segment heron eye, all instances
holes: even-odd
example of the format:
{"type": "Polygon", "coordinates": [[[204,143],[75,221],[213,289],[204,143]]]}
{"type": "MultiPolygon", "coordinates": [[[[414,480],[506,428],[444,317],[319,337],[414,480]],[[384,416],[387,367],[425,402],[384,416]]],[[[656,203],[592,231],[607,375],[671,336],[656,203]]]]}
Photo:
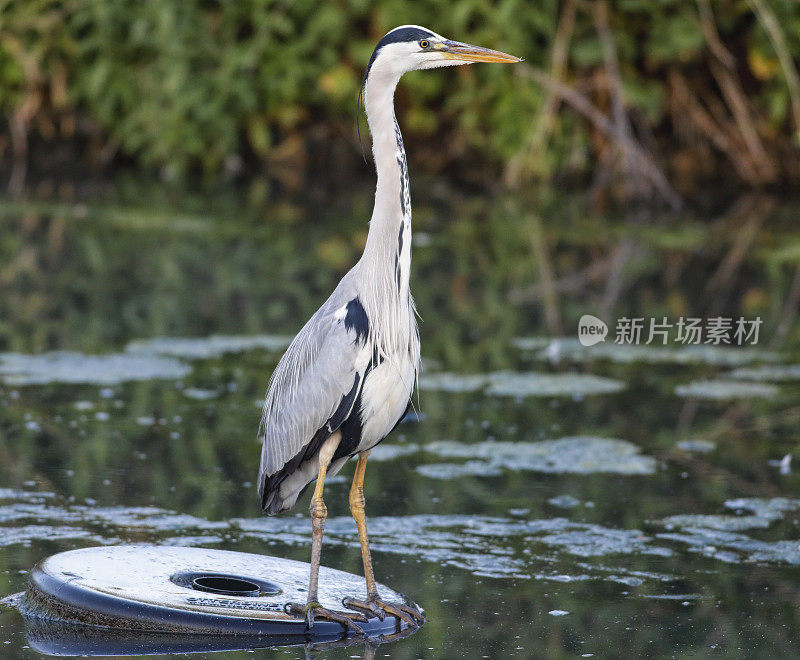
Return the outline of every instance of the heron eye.
{"type": "Polygon", "coordinates": [[[421,40],[419,43],[420,48],[422,49],[426,49],[430,46],[429,41],[425,40],[421,40]]]}

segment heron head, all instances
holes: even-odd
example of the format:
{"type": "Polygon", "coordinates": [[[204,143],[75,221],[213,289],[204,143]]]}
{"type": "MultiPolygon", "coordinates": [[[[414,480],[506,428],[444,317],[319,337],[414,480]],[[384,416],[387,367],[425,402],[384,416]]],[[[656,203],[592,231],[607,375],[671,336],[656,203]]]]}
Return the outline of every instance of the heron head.
{"type": "Polygon", "coordinates": [[[521,58],[499,51],[450,40],[426,28],[414,25],[404,25],[391,30],[378,43],[368,65],[365,78],[372,72],[385,74],[397,78],[409,71],[482,62],[501,63],[514,63],[522,61],[521,58]]]}

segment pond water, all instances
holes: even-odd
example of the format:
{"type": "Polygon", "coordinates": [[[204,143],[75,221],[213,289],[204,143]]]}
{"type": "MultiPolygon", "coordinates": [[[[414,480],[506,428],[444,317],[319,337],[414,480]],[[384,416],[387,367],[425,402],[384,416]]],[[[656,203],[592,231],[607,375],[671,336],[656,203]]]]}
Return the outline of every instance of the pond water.
{"type": "MultiPolygon", "coordinates": [[[[415,413],[371,456],[366,481],[368,522],[378,579],[421,603],[429,620],[416,634],[377,649],[377,657],[796,656],[800,635],[800,480],[791,460],[800,440],[800,360],[791,294],[800,252],[794,207],[774,205],[770,216],[752,219],[737,211],[710,218],[666,217],[648,226],[584,214],[582,205],[562,200],[480,200],[432,190],[416,203],[413,289],[422,318],[423,372],[415,413]],[[764,318],[759,344],[747,346],[614,345],[616,318],[710,316],[764,318]],[[600,315],[612,326],[607,342],[584,348],[576,340],[576,321],[583,313],[600,315]],[[737,227],[757,225],[744,241],[737,227]]],[[[292,513],[261,518],[255,488],[259,449],[255,436],[267,380],[286,343],[357,257],[364,239],[370,192],[321,204],[226,205],[217,200],[157,198],[146,207],[132,198],[3,205],[0,221],[0,598],[24,589],[29,568],[50,553],[86,546],[140,542],[231,549],[309,560],[308,494],[292,513]]],[[[352,464],[325,485],[329,515],[322,563],[353,572],[361,571],[356,531],[346,506],[352,464]]],[[[18,612],[0,605],[0,656],[35,658],[18,612]]],[[[261,657],[304,657],[303,648],[260,650],[261,657]]],[[[326,650],[325,658],[360,657],[363,647],[326,650]]],[[[213,657],[243,658],[245,651],[223,651],[213,657]]]]}

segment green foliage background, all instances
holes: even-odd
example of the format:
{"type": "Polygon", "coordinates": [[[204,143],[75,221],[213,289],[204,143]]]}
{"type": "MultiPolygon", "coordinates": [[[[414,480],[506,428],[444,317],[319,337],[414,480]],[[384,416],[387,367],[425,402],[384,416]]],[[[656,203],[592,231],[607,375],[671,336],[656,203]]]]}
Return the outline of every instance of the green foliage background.
{"type": "MultiPolygon", "coordinates": [[[[10,119],[3,146],[6,153],[26,158],[28,143],[72,142],[87,163],[95,164],[125,157],[140,165],[180,175],[197,170],[214,177],[222,172],[305,153],[315,141],[355,140],[351,119],[363,69],[377,38],[402,23],[424,24],[449,37],[506,50],[527,59],[520,67],[467,66],[457,72],[409,74],[397,99],[407,135],[421,144],[417,164],[435,171],[466,156],[508,166],[515,162],[522,174],[517,183],[558,173],[589,173],[602,158],[610,139],[567,104],[557,103],[552,117],[540,113],[547,88],[527,74],[534,70],[551,76],[553,46],[563,14],[575,9],[574,23],[568,31],[563,74],[554,75],[605,113],[611,110],[608,68],[591,3],[511,0],[414,1],[401,0],[320,2],[305,0],[0,0],[0,109],[10,119]]],[[[711,176],[724,176],[731,161],[736,176],[753,185],[800,179],[798,141],[787,74],[757,5],[761,5],[779,26],[794,75],[800,54],[800,2],[768,0],[614,0],[608,4],[609,25],[618,56],[626,111],[637,136],[665,165],[672,178],[689,175],[688,186],[709,175],[707,161],[715,163],[711,176]],[[687,108],[676,100],[676,81],[681,79],[712,118],[711,125],[686,124],[687,108]],[[714,31],[734,61],[728,64],[734,92],[726,93],[715,74],[714,31]],[[743,161],[753,157],[755,173],[736,168],[737,149],[743,161]],[[756,136],[741,146],[739,135],[750,131],[756,136]],[[710,11],[711,24],[701,21],[704,7],[710,11]],[[736,114],[737,97],[747,105],[736,114]],[[760,149],[768,161],[758,164],[760,149]]]]}

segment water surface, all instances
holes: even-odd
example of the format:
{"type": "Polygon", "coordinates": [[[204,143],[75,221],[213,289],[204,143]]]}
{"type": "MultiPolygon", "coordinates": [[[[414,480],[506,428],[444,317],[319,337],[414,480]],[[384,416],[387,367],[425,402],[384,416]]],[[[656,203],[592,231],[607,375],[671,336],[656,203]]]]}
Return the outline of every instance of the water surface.
{"type": "MultiPolygon", "coordinates": [[[[422,317],[424,371],[415,414],[375,451],[367,472],[365,497],[378,578],[424,605],[430,621],[416,634],[378,651],[396,657],[570,657],[723,655],[791,657],[800,631],[796,586],[800,577],[800,481],[787,456],[796,452],[800,419],[800,355],[790,333],[772,342],[794,271],[785,246],[798,243],[787,209],[771,217],[724,290],[697,294],[697,282],[717,269],[735,240],[692,217],[667,218],[647,232],[612,218],[590,218],[567,202],[481,203],[431,194],[417,203],[413,288],[422,317]],[[597,313],[610,301],[606,318],[693,315],[765,315],[765,340],[755,347],[617,346],[610,341],[587,349],[576,342],[572,326],[581,313],[597,313]],[[622,295],[608,297],[604,279],[557,285],[561,334],[544,318],[529,220],[531,208],[543,214],[555,275],[564,278],[615,252],[625,236],[635,241],[622,295]]],[[[0,219],[0,585],[0,597],[23,590],[29,568],[48,554],[76,547],[136,542],[212,547],[308,559],[310,539],[306,496],[295,511],[276,518],[261,518],[254,486],[259,453],[255,437],[266,382],[285,344],[357,257],[365,232],[366,203],[358,196],[317,210],[283,204],[234,214],[104,203],[7,205],[0,219]]],[[[325,487],[329,514],[323,563],[357,573],[361,571],[356,532],[346,506],[351,465],[325,487]]],[[[17,612],[0,607],[0,638],[4,657],[34,657],[17,612]]],[[[262,657],[303,657],[302,649],[260,651],[262,657]]],[[[326,657],[347,658],[364,652],[355,647],[326,651],[326,657]]],[[[214,657],[244,658],[244,652],[226,651],[214,657]]]]}

